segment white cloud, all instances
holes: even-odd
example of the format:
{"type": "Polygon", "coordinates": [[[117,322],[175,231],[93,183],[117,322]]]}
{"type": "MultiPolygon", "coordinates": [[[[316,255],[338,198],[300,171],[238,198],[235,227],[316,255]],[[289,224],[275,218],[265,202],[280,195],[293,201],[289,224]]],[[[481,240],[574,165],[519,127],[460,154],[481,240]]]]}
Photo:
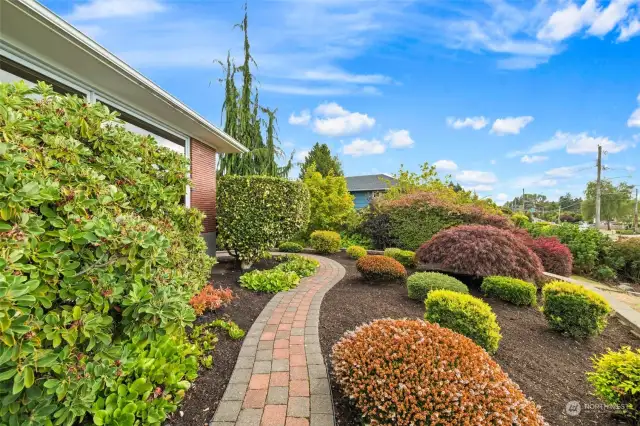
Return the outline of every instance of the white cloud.
{"type": "Polygon", "coordinates": [[[491,161],[490,159],[490,164],[495,165],[497,164],[497,160],[493,159],[491,161]]]}
{"type": "Polygon", "coordinates": [[[576,176],[579,172],[595,166],[595,164],[585,163],[587,164],[583,164],[572,166],[565,166],[552,169],[545,172],[545,175],[548,176],[558,178],[571,178],[576,176]]]}
{"type": "Polygon", "coordinates": [[[586,0],[584,4],[579,8],[572,1],[563,9],[555,11],[549,18],[545,25],[537,32],[537,38],[541,40],[554,41],[561,41],[573,35],[581,30],[595,19],[597,15],[596,4],[596,0],[586,0]]]}
{"type": "Polygon", "coordinates": [[[481,184],[479,185],[464,186],[464,189],[470,191],[481,192],[485,192],[492,191],[494,186],[481,184]]]}
{"type": "Polygon", "coordinates": [[[634,19],[630,20],[628,24],[620,27],[620,31],[619,36],[617,40],[620,42],[628,41],[630,39],[640,34],[640,19],[634,19]]]}
{"type": "Polygon", "coordinates": [[[304,150],[296,151],[294,155],[294,160],[298,162],[304,162],[310,151],[307,149],[302,149],[304,150]]]}
{"type": "Polygon", "coordinates": [[[391,148],[405,148],[412,147],[415,142],[411,137],[408,130],[389,130],[387,134],[385,135],[384,140],[390,143],[391,148]]]}
{"type": "Polygon", "coordinates": [[[520,70],[531,69],[535,68],[539,65],[547,63],[550,59],[547,57],[523,56],[513,56],[508,58],[498,60],[497,63],[498,68],[512,70],[520,70]]]}
{"type": "Polygon", "coordinates": [[[350,112],[339,105],[335,103],[326,103],[318,106],[315,110],[316,114],[323,116],[327,118],[315,118],[313,125],[314,132],[327,136],[338,136],[353,135],[372,128],[375,124],[375,119],[366,114],[355,112],[350,112]]]}
{"type": "Polygon", "coordinates": [[[346,95],[352,93],[350,90],[340,87],[309,87],[293,85],[271,84],[261,84],[260,89],[269,92],[293,95],[312,96],[335,96],[346,95]]]}
{"type": "Polygon", "coordinates": [[[551,139],[534,145],[524,152],[518,151],[509,153],[508,156],[511,157],[526,154],[535,154],[563,149],[570,154],[585,154],[597,152],[597,146],[602,145],[604,151],[611,153],[617,153],[627,148],[627,144],[623,142],[615,142],[606,137],[594,137],[585,132],[574,134],[567,132],[557,131],[551,139]]]}
{"type": "Polygon", "coordinates": [[[595,19],[588,31],[588,33],[596,36],[603,36],[607,34],[615,28],[621,20],[623,20],[627,15],[628,9],[633,0],[611,0],[608,6],[601,11],[595,19]]]}
{"type": "Polygon", "coordinates": [[[505,193],[499,193],[491,198],[498,203],[503,202],[501,203],[508,201],[509,199],[508,195],[505,193]]]}
{"type": "Polygon", "coordinates": [[[515,134],[519,134],[522,129],[535,119],[531,116],[521,116],[519,117],[508,117],[500,119],[496,119],[493,124],[490,132],[498,135],[515,134]]]}
{"type": "Polygon", "coordinates": [[[537,182],[537,184],[540,186],[545,187],[549,187],[556,186],[558,182],[554,179],[542,179],[537,182]]]}
{"type": "Polygon", "coordinates": [[[343,150],[344,155],[350,155],[356,157],[371,155],[382,154],[384,153],[386,148],[383,143],[376,139],[367,140],[358,138],[353,140],[350,144],[344,145],[343,150]]]}
{"type": "Polygon", "coordinates": [[[81,4],[76,4],[67,19],[71,21],[81,21],[102,19],[120,17],[137,17],[147,14],[161,12],[167,8],[156,0],[90,0],[89,2],[81,4]]]}
{"type": "Polygon", "coordinates": [[[458,169],[458,165],[454,162],[450,160],[439,160],[434,163],[434,165],[438,171],[454,171],[458,169]]]}
{"type": "Polygon", "coordinates": [[[291,114],[288,120],[289,124],[294,125],[308,125],[311,119],[311,115],[309,110],[307,109],[306,109],[301,111],[299,115],[295,115],[295,113],[291,113],[291,114]]]}
{"type": "Polygon", "coordinates": [[[557,180],[547,177],[543,175],[535,175],[531,176],[521,176],[510,180],[511,186],[519,189],[526,188],[528,191],[530,188],[543,187],[551,187],[557,185],[557,180]]]}
{"type": "Polygon", "coordinates": [[[497,182],[496,176],[491,172],[477,171],[469,170],[465,170],[455,175],[456,180],[468,184],[492,184],[497,182]]]}
{"type": "Polygon", "coordinates": [[[301,73],[300,78],[301,79],[316,81],[328,81],[349,83],[374,85],[383,84],[390,84],[393,80],[387,76],[379,74],[352,74],[339,69],[325,69],[323,70],[308,70],[301,73]]]}
{"type": "Polygon", "coordinates": [[[525,155],[519,160],[523,163],[528,163],[528,164],[545,161],[549,158],[545,156],[540,156],[532,155],[534,156],[525,155]]]}
{"type": "MultiPolygon", "coordinates": [[[[631,115],[628,120],[627,123],[628,127],[640,127],[640,107],[638,107],[631,115]]],[[[637,100],[640,104],[640,93],[637,98],[637,100]]]]}
{"type": "Polygon", "coordinates": [[[483,116],[478,116],[474,117],[468,117],[463,119],[459,118],[452,117],[448,117],[446,121],[448,126],[456,129],[460,129],[464,128],[469,127],[475,130],[479,130],[483,128],[488,124],[487,119],[483,116]]]}

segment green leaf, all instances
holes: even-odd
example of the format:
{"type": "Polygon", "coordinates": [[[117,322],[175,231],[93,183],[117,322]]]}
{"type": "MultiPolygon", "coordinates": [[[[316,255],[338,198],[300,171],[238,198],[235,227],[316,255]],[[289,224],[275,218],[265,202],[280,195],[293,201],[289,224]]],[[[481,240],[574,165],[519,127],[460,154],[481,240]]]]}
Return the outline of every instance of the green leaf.
{"type": "Polygon", "coordinates": [[[33,384],[35,379],[34,376],[34,372],[31,366],[26,366],[23,371],[24,381],[24,387],[26,388],[30,388],[33,384]]]}
{"type": "Polygon", "coordinates": [[[20,393],[24,388],[24,379],[23,374],[19,373],[14,376],[14,379],[12,393],[15,395],[20,393]]]}
{"type": "Polygon", "coordinates": [[[107,419],[108,415],[107,411],[103,410],[99,410],[94,414],[93,418],[94,424],[100,426],[105,424],[105,420],[107,419]]]}
{"type": "Polygon", "coordinates": [[[17,373],[17,369],[13,368],[12,368],[8,370],[3,371],[5,372],[0,372],[0,382],[5,381],[10,379],[17,373]]]}
{"type": "Polygon", "coordinates": [[[79,307],[81,306],[75,305],[72,311],[73,319],[77,321],[78,320],[81,318],[82,314],[82,309],[79,307]]]}

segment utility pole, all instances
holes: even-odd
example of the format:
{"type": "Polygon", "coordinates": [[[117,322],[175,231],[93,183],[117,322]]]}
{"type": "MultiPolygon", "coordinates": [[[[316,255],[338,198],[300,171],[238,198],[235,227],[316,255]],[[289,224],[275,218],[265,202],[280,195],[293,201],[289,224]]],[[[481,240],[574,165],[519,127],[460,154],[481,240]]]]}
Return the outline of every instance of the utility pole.
{"type": "Polygon", "coordinates": [[[638,189],[636,186],[635,210],[634,208],[634,232],[637,233],[638,233],[638,189]]]}
{"type": "Polygon", "coordinates": [[[523,188],[522,205],[522,211],[524,215],[525,212],[525,189],[523,188]]]}
{"type": "Polygon", "coordinates": [[[561,212],[561,205],[559,200],[558,205],[558,224],[562,223],[561,222],[560,218],[561,212]]]}
{"type": "Polygon", "coordinates": [[[597,171],[596,189],[595,212],[595,221],[596,229],[600,229],[601,203],[601,180],[602,158],[602,146],[598,145],[597,171]]]}

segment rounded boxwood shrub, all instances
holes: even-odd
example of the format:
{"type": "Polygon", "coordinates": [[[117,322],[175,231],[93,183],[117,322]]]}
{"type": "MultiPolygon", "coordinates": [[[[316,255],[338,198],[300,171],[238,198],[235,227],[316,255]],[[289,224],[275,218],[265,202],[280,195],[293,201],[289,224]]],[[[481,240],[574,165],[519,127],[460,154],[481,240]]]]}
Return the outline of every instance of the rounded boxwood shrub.
{"type": "Polygon", "coordinates": [[[414,260],[415,254],[413,251],[396,248],[388,248],[384,250],[384,256],[390,257],[395,259],[400,262],[403,266],[408,267],[415,267],[415,262],[414,260]]]}
{"type": "Polygon", "coordinates": [[[206,286],[214,260],[206,254],[206,245],[201,236],[203,215],[198,210],[185,208],[182,202],[188,182],[187,158],[157,144],[153,137],[135,134],[116,124],[118,114],[99,103],[87,103],[84,98],[57,95],[44,82],[33,88],[23,82],[0,85],[0,212],[0,414],[0,425],[100,424],[162,424],[168,412],[175,411],[190,383],[197,377],[199,348],[188,340],[185,330],[196,319],[189,301],[206,286]],[[117,415],[112,408],[123,407],[117,415]]]}
{"type": "Polygon", "coordinates": [[[426,321],[437,323],[468,337],[492,354],[497,351],[501,338],[500,329],[495,316],[489,305],[480,299],[470,295],[447,290],[436,290],[429,292],[425,302],[426,312],[424,317],[426,321]]]}
{"type": "Polygon", "coordinates": [[[254,262],[260,259],[263,253],[281,241],[286,241],[305,228],[309,219],[309,192],[303,183],[275,177],[263,176],[246,176],[226,175],[218,178],[217,195],[217,210],[218,240],[222,246],[243,263],[243,268],[248,268],[254,262]]]}
{"type": "Polygon", "coordinates": [[[339,233],[332,231],[315,231],[311,234],[310,239],[311,245],[314,250],[320,253],[327,253],[325,254],[334,253],[340,251],[341,245],[341,238],[339,233]]]}
{"type": "Polygon", "coordinates": [[[347,255],[353,259],[358,259],[367,255],[367,250],[364,248],[360,246],[351,246],[346,249],[346,251],[347,255]]]}
{"type": "Polygon", "coordinates": [[[622,347],[620,351],[613,351],[609,349],[607,353],[593,358],[594,371],[587,373],[588,380],[594,388],[595,394],[607,404],[620,407],[621,414],[633,420],[635,425],[640,419],[640,349],[633,350],[629,347],[622,347]]]}
{"type": "Polygon", "coordinates": [[[407,274],[404,266],[394,259],[379,255],[368,255],[359,259],[356,263],[356,268],[364,278],[371,281],[405,279],[407,274]]]}
{"type": "Polygon", "coordinates": [[[494,297],[518,305],[524,305],[535,306],[537,303],[536,293],[537,295],[537,288],[534,284],[521,280],[515,278],[498,276],[485,277],[481,285],[481,289],[486,296],[494,297]]]}
{"type": "Polygon", "coordinates": [[[543,311],[551,328],[566,333],[575,338],[581,338],[598,335],[603,331],[607,324],[611,308],[609,304],[604,297],[580,285],[559,281],[554,281],[544,286],[542,291],[543,301],[543,311]]]}
{"type": "Polygon", "coordinates": [[[538,257],[517,237],[510,232],[490,226],[474,225],[466,225],[452,228],[442,231],[420,247],[416,254],[416,259],[424,263],[435,264],[444,269],[459,273],[484,277],[493,275],[510,276],[533,282],[543,272],[542,265],[538,257]]]}
{"type": "Polygon", "coordinates": [[[352,332],[348,332],[333,346],[331,358],[336,381],[346,395],[353,401],[363,416],[365,424],[402,426],[439,424],[446,425],[515,424],[540,426],[544,424],[539,408],[530,400],[489,355],[471,340],[449,329],[419,320],[405,320],[382,319],[361,326],[352,332]]]}
{"type": "Polygon", "coordinates": [[[537,255],[541,261],[545,271],[562,276],[571,276],[573,265],[573,257],[568,247],[560,242],[559,238],[553,237],[541,237],[531,240],[529,246],[537,255]]]}
{"type": "Polygon", "coordinates": [[[299,253],[303,251],[303,247],[302,245],[295,242],[284,242],[279,245],[278,250],[281,252],[299,253]]]}
{"type": "Polygon", "coordinates": [[[624,238],[614,243],[612,257],[616,260],[618,273],[622,277],[636,283],[640,283],[640,238],[624,238]]]}
{"type": "Polygon", "coordinates": [[[408,277],[407,281],[408,295],[409,298],[416,300],[424,301],[431,290],[444,289],[462,293],[468,293],[469,291],[466,285],[457,279],[445,274],[434,272],[416,272],[408,277]]]}

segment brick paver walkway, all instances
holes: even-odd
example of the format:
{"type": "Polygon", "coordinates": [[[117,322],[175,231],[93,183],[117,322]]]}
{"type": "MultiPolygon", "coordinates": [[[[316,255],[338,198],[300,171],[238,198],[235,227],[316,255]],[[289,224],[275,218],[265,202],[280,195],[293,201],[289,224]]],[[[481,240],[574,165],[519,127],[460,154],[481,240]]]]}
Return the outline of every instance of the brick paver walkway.
{"type": "Polygon", "coordinates": [[[327,371],[321,352],[318,331],[320,305],[325,293],[344,276],[346,270],[337,262],[325,257],[303,254],[319,261],[320,266],[314,276],[302,279],[296,289],[276,294],[265,307],[246,336],[228,386],[209,426],[230,426],[235,425],[250,426],[334,426],[333,408],[327,371]]]}

